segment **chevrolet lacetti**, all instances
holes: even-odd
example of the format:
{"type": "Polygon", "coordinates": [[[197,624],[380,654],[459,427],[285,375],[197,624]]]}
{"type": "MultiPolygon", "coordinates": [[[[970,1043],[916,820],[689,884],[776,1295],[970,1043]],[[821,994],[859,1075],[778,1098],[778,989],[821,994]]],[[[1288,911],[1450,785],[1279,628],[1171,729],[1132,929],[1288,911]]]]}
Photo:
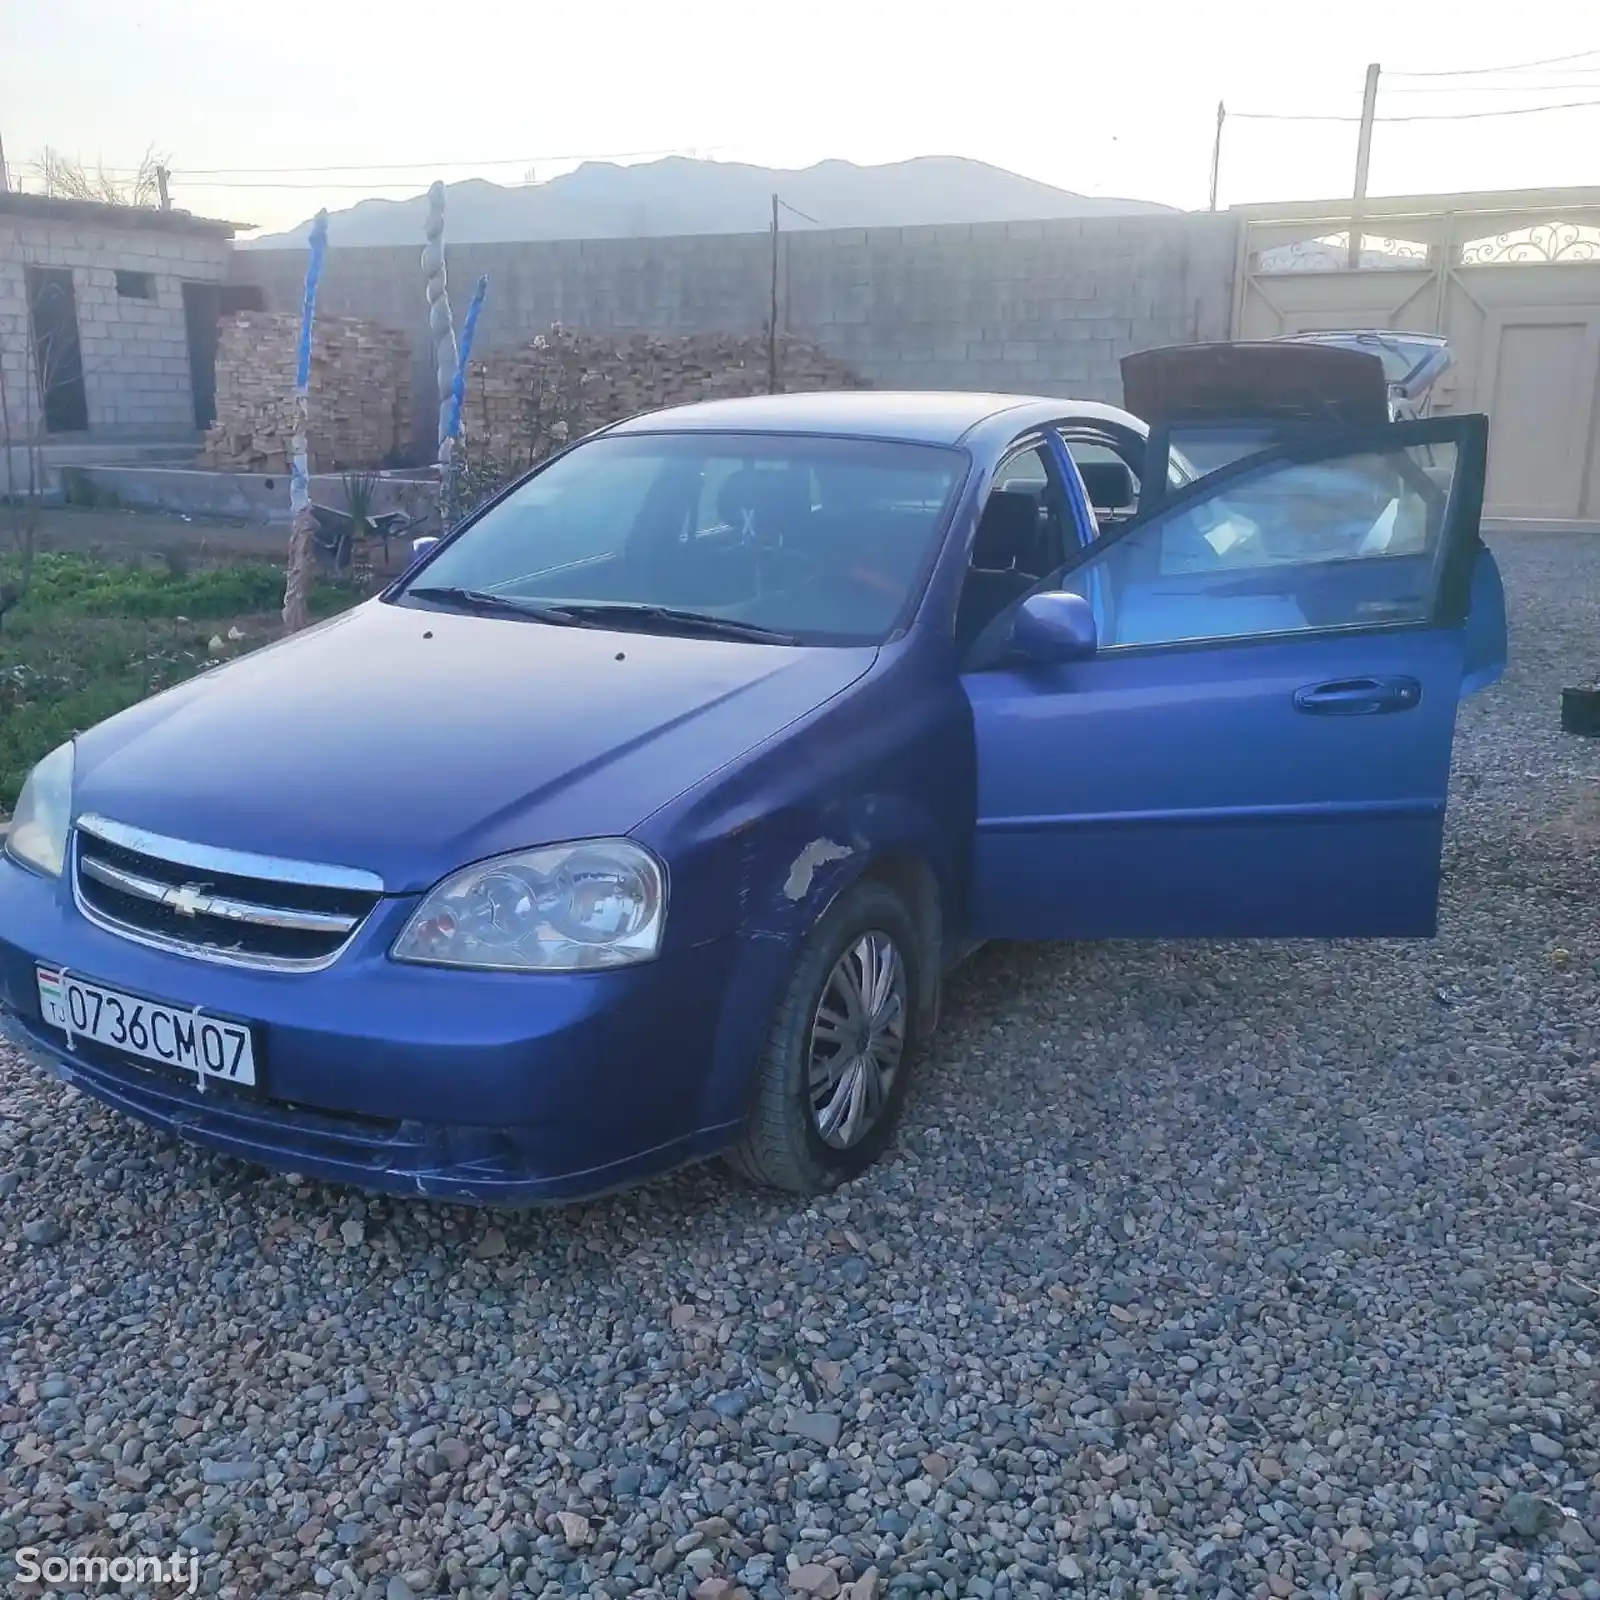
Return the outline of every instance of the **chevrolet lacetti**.
{"type": "Polygon", "coordinates": [[[423,552],[389,589],[341,616],[137,704],[44,757],[21,793],[0,869],[0,990],[9,1034],[66,1081],[159,1129],[267,1166],[402,1194],[512,1203],[588,1195],[718,1152],[757,1182],[810,1194],[857,1174],[886,1148],[951,964],[988,939],[1423,936],[1433,933],[1453,732],[1461,695],[1497,677],[1505,658],[1504,596],[1479,530],[1488,424],[1479,416],[1393,421],[1377,358],[1343,350],[1232,345],[1130,359],[1129,407],[999,395],[853,392],[719,401],[634,418],[565,449],[423,552]]]}

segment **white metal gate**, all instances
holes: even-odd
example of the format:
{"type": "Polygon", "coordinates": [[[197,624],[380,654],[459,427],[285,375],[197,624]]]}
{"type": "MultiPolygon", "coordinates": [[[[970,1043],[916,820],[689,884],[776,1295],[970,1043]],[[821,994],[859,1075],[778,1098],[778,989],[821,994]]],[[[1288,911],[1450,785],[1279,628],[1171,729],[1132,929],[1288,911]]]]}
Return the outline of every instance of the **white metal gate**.
{"type": "Polygon", "coordinates": [[[1236,338],[1268,338],[1281,333],[1367,326],[1445,334],[1455,350],[1456,364],[1434,393],[1435,411],[1486,411],[1493,425],[1485,516],[1500,523],[1537,522],[1600,530],[1600,188],[1367,200],[1362,207],[1359,263],[1349,267],[1350,202],[1242,208],[1234,320],[1236,338]]]}

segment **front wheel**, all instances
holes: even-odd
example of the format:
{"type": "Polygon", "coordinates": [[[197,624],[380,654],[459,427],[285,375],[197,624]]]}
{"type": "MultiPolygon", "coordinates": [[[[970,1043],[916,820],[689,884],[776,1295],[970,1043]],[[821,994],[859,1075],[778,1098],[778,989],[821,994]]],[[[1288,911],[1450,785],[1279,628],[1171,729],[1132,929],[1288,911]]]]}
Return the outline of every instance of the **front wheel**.
{"type": "Polygon", "coordinates": [[[878,1158],[889,1141],[903,1104],[923,1006],[924,962],[913,918],[897,894],[882,884],[865,881],[843,894],[808,936],[777,1011],[759,1064],[756,1102],[744,1134],[729,1156],[736,1169],[760,1184],[802,1194],[820,1194],[857,1175],[878,1158]]]}

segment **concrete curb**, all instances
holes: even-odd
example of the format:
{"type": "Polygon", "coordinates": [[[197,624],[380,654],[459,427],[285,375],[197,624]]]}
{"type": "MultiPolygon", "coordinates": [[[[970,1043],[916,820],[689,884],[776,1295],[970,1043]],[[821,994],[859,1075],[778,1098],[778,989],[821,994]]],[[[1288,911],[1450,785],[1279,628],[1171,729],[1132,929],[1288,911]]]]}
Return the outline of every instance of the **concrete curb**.
{"type": "MultiPolygon", "coordinates": [[[[220,517],[253,524],[286,525],[290,519],[287,474],[251,474],[177,467],[110,464],[64,466],[59,472],[65,503],[87,506],[110,505],[147,511],[220,517]]],[[[425,468],[379,473],[372,508],[375,513],[401,508],[419,520],[437,505],[437,469],[425,468]]],[[[317,503],[341,509],[345,506],[342,474],[312,474],[311,495],[317,503]]]]}

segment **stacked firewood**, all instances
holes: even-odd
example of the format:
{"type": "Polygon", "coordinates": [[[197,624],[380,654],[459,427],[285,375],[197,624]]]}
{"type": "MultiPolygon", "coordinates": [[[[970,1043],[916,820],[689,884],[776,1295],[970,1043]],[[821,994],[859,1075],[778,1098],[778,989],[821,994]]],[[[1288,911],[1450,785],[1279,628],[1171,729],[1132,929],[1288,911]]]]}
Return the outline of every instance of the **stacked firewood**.
{"type": "MultiPolygon", "coordinates": [[[[309,383],[308,455],[312,472],[376,467],[392,461],[408,442],[410,429],[410,378],[406,337],[387,327],[354,318],[319,316],[314,324],[309,383]]],[[[220,320],[216,369],[216,419],[204,440],[204,464],[213,468],[259,472],[287,472],[293,425],[293,393],[299,314],[243,310],[220,320]]]]}
{"type": "MultiPolygon", "coordinates": [[[[637,332],[602,333],[556,327],[520,350],[492,351],[472,360],[465,389],[462,419],[469,455],[502,461],[517,458],[536,461],[556,444],[643,411],[705,400],[767,393],[771,384],[767,335],[714,332],[680,335],[637,332]]],[[[869,384],[852,369],[803,338],[780,336],[776,349],[777,389],[787,392],[868,388],[869,384]]]]}

